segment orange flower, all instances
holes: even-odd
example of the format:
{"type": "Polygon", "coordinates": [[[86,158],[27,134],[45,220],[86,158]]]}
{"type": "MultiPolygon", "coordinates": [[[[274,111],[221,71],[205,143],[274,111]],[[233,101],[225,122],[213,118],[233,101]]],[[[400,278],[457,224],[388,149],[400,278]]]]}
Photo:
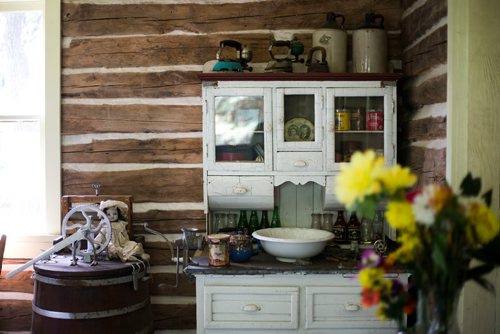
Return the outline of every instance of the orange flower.
{"type": "Polygon", "coordinates": [[[371,290],[367,288],[363,288],[361,302],[363,307],[367,308],[378,304],[380,300],[380,293],[377,291],[371,290]]]}

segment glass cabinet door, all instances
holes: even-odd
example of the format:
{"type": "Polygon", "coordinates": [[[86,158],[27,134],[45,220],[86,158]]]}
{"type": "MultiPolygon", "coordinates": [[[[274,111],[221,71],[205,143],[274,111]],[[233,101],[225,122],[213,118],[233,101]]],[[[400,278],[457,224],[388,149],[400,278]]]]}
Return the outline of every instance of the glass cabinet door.
{"type": "Polygon", "coordinates": [[[268,105],[270,100],[267,92],[262,89],[217,89],[207,98],[209,123],[211,129],[209,129],[208,150],[209,161],[212,168],[222,170],[264,170],[270,168],[272,160],[271,153],[271,134],[270,109],[268,105]]]}
{"type": "Polygon", "coordinates": [[[394,157],[394,145],[392,141],[395,137],[395,119],[393,123],[394,110],[392,96],[392,88],[370,88],[366,89],[340,89],[329,95],[327,112],[328,136],[327,144],[328,164],[327,169],[332,170],[338,170],[341,164],[350,162],[352,154],[356,151],[374,150],[377,156],[385,157],[386,162],[392,164],[394,157]]]}
{"type": "Polygon", "coordinates": [[[276,113],[277,117],[276,124],[276,137],[277,149],[281,151],[306,150],[318,150],[322,149],[323,132],[321,106],[322,108],[322,99],[321,90],[304,88],[299,89],[289,88],[284,89],[277,89],[276,106],[276,113]]]}

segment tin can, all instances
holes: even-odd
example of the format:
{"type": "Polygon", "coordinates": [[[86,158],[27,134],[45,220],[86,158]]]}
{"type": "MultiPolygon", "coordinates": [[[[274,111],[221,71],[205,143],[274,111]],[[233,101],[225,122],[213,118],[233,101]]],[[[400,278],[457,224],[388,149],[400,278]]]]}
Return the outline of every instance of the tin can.
{"type": "Polygon", "coordinates": [[[373,110],[369,110],[367,113],[367,121],[366,119],[367,130],[374,131],[383,131],[384,129],[384,118],[383,120],[384,115],[383,111],[373,110]]]}
{"type": "Polygon", "coordinates": [[[348,131],[351,129],[350,120],[350,110],[346,109],[337,109],[335,112],[335,130],[338,131],[348,131]]]}
{"type": "Polygon", "coordinates": [[[365,130],[366,121],[365,119],[366,113],[364,108],[358,108],[356,109],[351,111],[350,116],[350,126],[351,130],[355,130],[357,131],[361,130],[365,130]]]}
{"type": "Polygon", "coordinates": [[[214,234],[206,236],[208,240],[209,254],[209,265],[218,267],[223,266],[227,266],[230,264],[229,253],[229,241],[230,235],[226,234],[214,234]]]}

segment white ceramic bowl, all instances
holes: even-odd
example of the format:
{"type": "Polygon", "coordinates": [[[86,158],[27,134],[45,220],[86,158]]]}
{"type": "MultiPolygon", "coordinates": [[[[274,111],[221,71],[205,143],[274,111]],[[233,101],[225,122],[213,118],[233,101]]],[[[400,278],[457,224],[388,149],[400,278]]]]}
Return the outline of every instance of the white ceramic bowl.
{"type": "Polygon", "coordinates": [[[307,228],[271,228],[254,231],[252,235],[255,239],[258,239],[266,252],[274,256],[279,260],[285,262],[295,262],[299,259],[306,259],[317,255],[321,253],[329,240],[333,239],[333,234],[327,231],[307,228]]]}

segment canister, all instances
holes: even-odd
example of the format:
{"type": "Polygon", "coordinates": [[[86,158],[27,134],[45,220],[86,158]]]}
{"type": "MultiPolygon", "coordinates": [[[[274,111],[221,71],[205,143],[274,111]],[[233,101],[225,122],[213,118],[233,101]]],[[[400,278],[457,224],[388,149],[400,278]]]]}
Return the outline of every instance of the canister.
{"type": "Polygon", "coordinates": [[[365,17],[365,23],[358,29],[354,30],[352,39],[353,47],[353,72],[358,73],[382,73],[387,71],[387,64],[388,60],[387,55],[387,36],[383,26],[384,18],[381,14],[368,13],[365,17]]]}
{"type": "Polygon", "coordinates": [[[242,234],[235,235],[231,235],[229,243],[229,250],[230,260],[234,262],[244,262],[249,260],[253,254],[252,240],[250,236],[242,234]]]}
{"type": "Polygon", "coordinates": [[[230,235],[226,234],[214,234],[206,236],[208,240],[209,254],[209,265],[217,267],[223,266],[227,266],[230,264],[229,253],[229,241],[230,235]]]}
{"type": "MultiPolygon", "coordinates": [[[[327,14],[326,21],[321,28],[315,31],[312,37],[313,39],[312,43],[313,47],[323,47],[326,51],[326,59],[328,66],[330,72],[346,72],[347,44],[347,34],[343,27],[345,20],[344,16],[331,12],[327,14]],[[341,20],[340,26],[336,21],[341,20]]],[[[317,61],[321,61],[317,54],[315,55],[317,61]]]]}
{"type": "Polygon", "coordinates": [[[366,113],[364,108],[357,108],[353,110],[352,110],[350,114],[350,126],[351,130],[357,130],[357,131],[361,130],[365,130],[366,121],[365,119],[366,113]]]}
{"type": "Polygon", "coordinates": [[[349,131],[351,127],[350,126],[350,110],[348,109],[336,109],[335,114],[335,130],[338,131],[349,131]]]}
{"type": "Polygon", "coordinates": [[[367,130],[374,131],[383,131],[384,129],[384,118],[383,120],[384,115],[383,111],[371,109],[372,110],[368,110],[367,114],[367,118],[366,122],[367,130]]]}

